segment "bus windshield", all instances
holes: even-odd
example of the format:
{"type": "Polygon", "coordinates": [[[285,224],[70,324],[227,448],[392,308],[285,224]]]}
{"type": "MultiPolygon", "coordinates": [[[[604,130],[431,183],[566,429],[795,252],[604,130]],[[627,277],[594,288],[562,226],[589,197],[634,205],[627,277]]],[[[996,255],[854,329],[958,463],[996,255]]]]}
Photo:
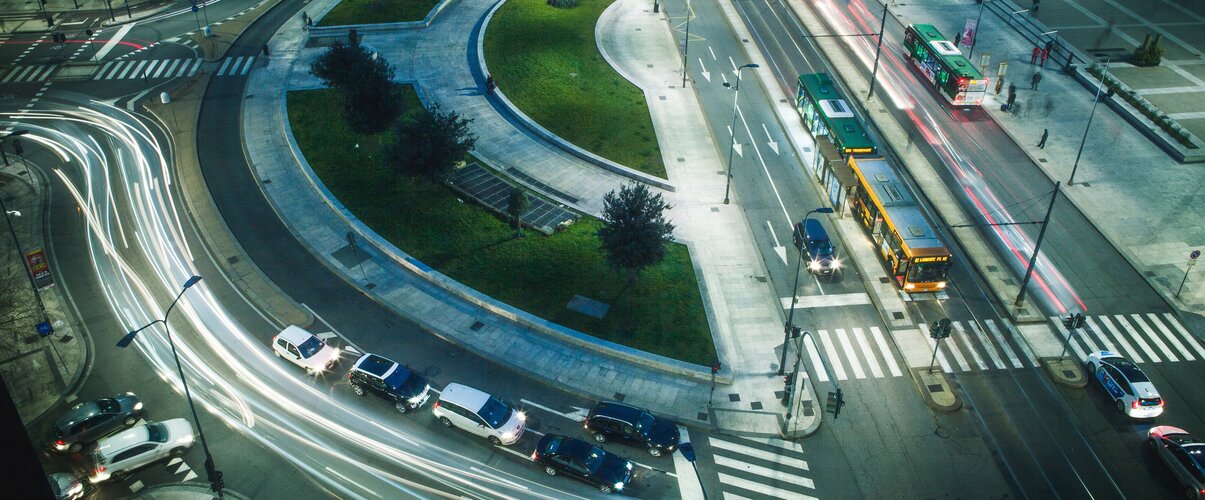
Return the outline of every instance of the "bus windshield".
{"type": "Polygon", "coordinates": [[[907,276],[906,281],[910,283],[928,283],[945,281],[950,264],[948,261],[940,262],[912,263],[907,276]]]}

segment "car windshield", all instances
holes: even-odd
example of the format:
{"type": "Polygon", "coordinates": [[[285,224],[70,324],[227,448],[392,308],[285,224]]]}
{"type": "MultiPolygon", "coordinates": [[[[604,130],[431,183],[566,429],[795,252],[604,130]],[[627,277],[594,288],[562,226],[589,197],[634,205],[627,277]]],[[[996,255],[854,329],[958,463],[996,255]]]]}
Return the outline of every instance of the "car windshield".
{"type": "Polygon", "coordinates": [[[315,336],[311,336],[307,341],[298,346],[298,347],[303,358],[310,358],[316,354],[324,347],[324,343],[315,336]]]}
{"type": "Polygon", "coordinates": [[[1123,358],[1112,358],[1108,361],[1124,374],[1127,379],[1132,383],[1149,382],[1149,380],[1145,374],[1133,363],[1123,358]]]}
{"type": "Polygon", "coordinates": [[[948,262],[929,262],[925,263],[913,263],[908,274],[908,281],[916,283],[926,283],[944,281],[946,278],[950,263],[948,262]]]}
{"type": "Polygon", "coordinates": [[[646,412],[641,412],[637,420],[636,425],[637,430],[643,435],[647,436],[652,432],[655,420],[653,416],[646,412]]]}
{"type": "Polygon", "coordinates": [[[478,413],[490,426],[496,429],[500,427],[508,421],[513,411],[511,408],[495,398],[490,397],[485,403],[478,413]]]}
{"type": "Polygon", "coordinates": [[[385,378],[385,382],[389,388],[396,390],[402,387],[411,378],[411,373],[403,367],[399,365],[389,376],[385,378]]]}
{"type": "Polygon", "coordinates": [[[596,474],[605,462],[606,452],[596,446],[592,446],[590,454],[585,459],[585,464],[592,475],[596,474]]]}
{"type": "Polygon", "coordinates": [[[821,257],[827,257],[833,255],[833,246],[829,240],[818,240],[820,241],[810,240],[808,246],[810,251],[814,256],[821,257]]]}
{"type": "Polygon", "coordinates": [[[148,440],[161,443],[166,442],[168,437],[168,432],[164,423],[153,423],[146,426],[148,433],[148,440]]]}
{"type": "Polygon", "coordinates": [[[120,406],[116,400],[108,398],[100,399],[95,402],[98,407],[105,413],[115,413],[120,410],[120,406]]]}

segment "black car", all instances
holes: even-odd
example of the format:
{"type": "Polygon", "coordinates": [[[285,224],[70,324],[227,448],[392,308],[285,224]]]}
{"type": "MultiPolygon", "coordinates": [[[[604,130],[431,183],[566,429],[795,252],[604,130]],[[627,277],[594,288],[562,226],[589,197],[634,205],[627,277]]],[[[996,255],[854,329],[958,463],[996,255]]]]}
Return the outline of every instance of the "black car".
{"type": "Polygon", "coordinates": [[[667,453],[673,453],[679,443],[680,435],[677,425],[671,421],[653,416],[647,411],[637,407],[617,402],[599,402],[589,413],[584,422],[585,429],[592,434],[596,441],[602,443],[609,439],[634,442],[646,447],[650,455],[657,457],[667,453]]]}
{"type": "Polygon", "coordinates": [[[582,440],[554,434],[547,434],[539,441],[531,457],[533,461],[543,466],[546,473],[551,476],[562,473],[598,487],[604,494],[622,490],[631,482],[634,465],[628,460],[582,440]]]}
{"type": "Polygon", "coordinates": [[[109,398],[103,398],[76,405],[63,414],[56,420],[51,432],[52,447],[53,451],[76,453],[80,452],[84,445],[115,432],[134,425],[141,418],[143,405],[138,397],[133,393],[126,393],[109,398]]]}
{"type": "Polygon", "coordinates": [[[430,387],[425,378],[402,365],[379,355],[369,353],[364,355],[358,360],[350,371],[348,377],[353,390],[358,395],[371,394],[392,403],[399,412],[404,413],[422,406],[430,396],[430,387]]]}
{"type": "Polygon", "coordinates": [[[1157,426],[1148,430],[1148,443],[1153,451],[1166,463],[1171,471],[1185,488],[1185,498],[1198,500],[1205,499],[1205,442],[1199,441],[1184,430],[1173,426],[1157,426]]]}

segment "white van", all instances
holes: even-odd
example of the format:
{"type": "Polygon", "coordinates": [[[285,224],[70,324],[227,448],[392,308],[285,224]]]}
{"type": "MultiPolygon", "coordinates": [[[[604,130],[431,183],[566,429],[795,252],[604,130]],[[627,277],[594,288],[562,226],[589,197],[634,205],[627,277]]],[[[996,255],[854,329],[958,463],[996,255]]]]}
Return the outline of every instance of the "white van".
{"type": "Polygon", "coordinates": [[[495,445],[510,445],[518,441],[524,430],[525,416],[523,412],[514,409],[499,399],[481,391],[456,383],[452,383],[445,387],[438,400],[433,406],[433,412],[443,425],[449,428],[456,427],[486,438],[495,445]]]}

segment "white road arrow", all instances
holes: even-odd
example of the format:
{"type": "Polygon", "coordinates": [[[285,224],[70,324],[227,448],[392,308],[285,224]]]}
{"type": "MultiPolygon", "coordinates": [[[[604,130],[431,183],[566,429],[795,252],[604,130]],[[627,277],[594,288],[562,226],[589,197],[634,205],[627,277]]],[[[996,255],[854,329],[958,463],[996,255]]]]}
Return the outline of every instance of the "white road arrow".
{"type": "Polygon", "coordinates": [[[528,406],[534,407],[563,417],[578,422],[583,422],[588,414],[588,409],[572,406],[570,407],[575,411],[567,413],[560,412],[539,404],[525,399],[521,399],[520,402],[528,406]]]}
{"type": "Polygon", "coordinates": [[[700,70],[703,77],[709,82],[711,81],[710,78],[710,72],[706,71],[703,61],[700,57],[699,60],[699,64],[701,69],[700,70]]]}
{"type": "Polygon", "coordinates": [[[781,245],[778,240],[775,232],[770,221],[766,221],[765,223],[774,241],[774,245],[773,249],[783,262],[784,265],[788,265],[788,264],[785,246],[781,245]]]}
{"type": "Polygon", "coordinates": [[[765,124],[763,122],[762,126],[769,140],[767,144],[776,154],[779,154],[778,143],[774,141],[765,124]]]}

